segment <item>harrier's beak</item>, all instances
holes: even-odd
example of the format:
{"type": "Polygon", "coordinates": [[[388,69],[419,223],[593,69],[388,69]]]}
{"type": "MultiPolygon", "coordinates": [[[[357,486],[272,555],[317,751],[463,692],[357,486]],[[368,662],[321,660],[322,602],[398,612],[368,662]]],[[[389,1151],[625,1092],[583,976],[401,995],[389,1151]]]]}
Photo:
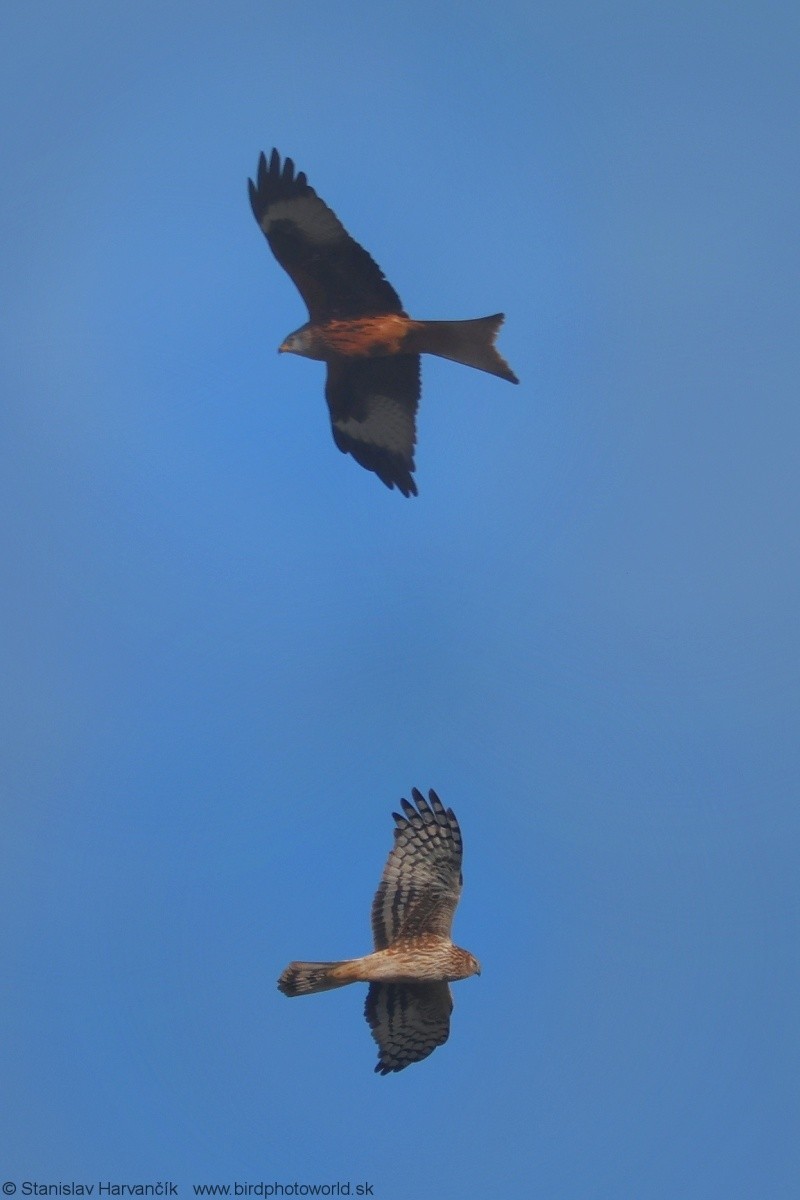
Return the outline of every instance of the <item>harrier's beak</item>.
{"type": "Polygon", "coordinates": [[[285,340],[278,348],[278,353],[288,352],[288,348],[285,340]]]}

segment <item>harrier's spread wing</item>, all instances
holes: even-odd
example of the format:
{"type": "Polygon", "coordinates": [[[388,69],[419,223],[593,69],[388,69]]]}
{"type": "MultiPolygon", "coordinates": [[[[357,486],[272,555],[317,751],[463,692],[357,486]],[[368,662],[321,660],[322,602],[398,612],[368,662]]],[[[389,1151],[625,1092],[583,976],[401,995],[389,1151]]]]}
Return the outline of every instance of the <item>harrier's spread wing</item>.
{"type": "Polygon", "coordinates": [[[259,161],[256,182],[249,180],[250,201],[256,220],[264,233],[277,260],[293,280],[305,302],[312,322],[325,322],[329,319],[402,312],[403,308],[398,296],[370,255],[349,235],[335,215],[308,184],[305,173],[295,171],[293,160],[287,157],[282,164],[277,150],[273,149],[269,161],[262,152],[259,161]]]}
{"type": "Polygon", "coordinates": [[[452,810],[444,808],[436,793],[431,789],[428,803],[417,789],[413,789],[412,796],[416,806],[402,799],[403,815],[393,814],[397,827],[394,832],[395,842],[386,864],[372,907],[372,930],[376,949],[385,949],[398,940],[432,933],[449,939],[454,913],[460,896],[461,884],[462,841],[458,823],[452,810]]]}
{"type": "Polygon", "coordinates": [[[453,1006],[449,986],[443,982],[421,983],[404,982],[400,983],[372,983],[369,988],[365,1006],[365,1015],[379,1049],[379,1059],[375,1071],[383,1075],[400,1070],[425,1058],[448,1039],[451,1010],[453,1006]]]}
{"type": "Polygon", "coordinates": [[[418,494],[412,474],[415,468],[413,453],[416,439],[415,417],[420,393],[420,360],[418,355],[400,355],[386,358],[340,358],[328,362],[325,394],[330,412],[334,440],[340,450],[351,454],[360,465],[374,472],[389,488],[396,486],[404,496],[418,494]]]}

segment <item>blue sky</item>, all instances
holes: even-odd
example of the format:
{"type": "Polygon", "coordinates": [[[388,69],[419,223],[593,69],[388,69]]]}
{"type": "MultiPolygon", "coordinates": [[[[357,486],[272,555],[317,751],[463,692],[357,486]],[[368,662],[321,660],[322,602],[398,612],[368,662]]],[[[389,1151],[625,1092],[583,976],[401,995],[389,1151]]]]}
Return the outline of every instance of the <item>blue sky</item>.
{"type": "Polygon", "coordinates": [[[1,429],[3,709],[3,1178],[14,1182],[177,1180],[185,1198],[193,1183],[370,1181],[381,1200],[422,1197],[794,1198],[798,1187],[798,493],[797,7],[789,4],[329,4],[9,5],[2,18],[0,87],[11,122],[4,140],[1,429]],[[332,445],[319,365],[274,352],[306,313],[251,219],[245,180],[272,144],[291,157],[382,267],[415,317],[508,315],[499,343],[521,387],[435,359],[424,361],[415,501],[390,492],[332,445]],[[450,1043],[397,1077],[377,1078],[360,988],[289,1002],[274,987],[288,959],[354,955],[369,949],[369,904],[391,841],[391,811],[412,786],[436,788],[461,819],[466,885],[454,935],[482,960],[483,976],[458,984],[450,1043]]]}

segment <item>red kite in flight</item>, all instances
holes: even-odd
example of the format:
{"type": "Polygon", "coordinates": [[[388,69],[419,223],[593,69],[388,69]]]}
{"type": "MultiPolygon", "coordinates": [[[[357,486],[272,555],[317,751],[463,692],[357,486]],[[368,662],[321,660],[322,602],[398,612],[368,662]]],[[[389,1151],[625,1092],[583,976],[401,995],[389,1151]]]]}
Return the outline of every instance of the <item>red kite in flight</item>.
{"type": "Polygon", "coordinates": [[[274,148],[268,161],[262,152],[255,182],[248,180],[251,207],[276,259],[293,280],[308,309],[310,321],[285,339],[278,350],[327,362],[326,394],[335,444],[368,470],[374,471],[388,488],[397,487],[404,496],[417,495],[414,473],[415,418],[420,392],[420,353],[431,353],[490,373],[514,383],[519,381],[493,345],[504,314],[463,321],[418,321],[408,318],[399,298],[372,258],[348,233],[288,157],[282,162],[274,148]]]}

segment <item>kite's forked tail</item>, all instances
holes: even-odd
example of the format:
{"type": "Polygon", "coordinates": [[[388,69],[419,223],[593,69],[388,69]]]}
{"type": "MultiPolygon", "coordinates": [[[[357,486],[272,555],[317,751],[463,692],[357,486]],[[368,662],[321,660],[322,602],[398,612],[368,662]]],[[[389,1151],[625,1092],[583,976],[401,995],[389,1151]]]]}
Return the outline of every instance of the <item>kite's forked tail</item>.
{"type": "Polygon", "coordinates": [[[331,990],[354,982],[357,977],[350,968],[350,960],[336,962],[292,962],[283,971],[278,981],[278,989],[287,996],[295,996],[331,990]]]}
{"type": "Polygon", "coordinates": [[[505,315],[501,313],[482,318],[453,321],[426,321],[414,322],[415,328],[410,341],[410,348],[419,353],[430,353],[498,376],[516,384],[519,380],[494,346],[494,341],[505,315]]]}

